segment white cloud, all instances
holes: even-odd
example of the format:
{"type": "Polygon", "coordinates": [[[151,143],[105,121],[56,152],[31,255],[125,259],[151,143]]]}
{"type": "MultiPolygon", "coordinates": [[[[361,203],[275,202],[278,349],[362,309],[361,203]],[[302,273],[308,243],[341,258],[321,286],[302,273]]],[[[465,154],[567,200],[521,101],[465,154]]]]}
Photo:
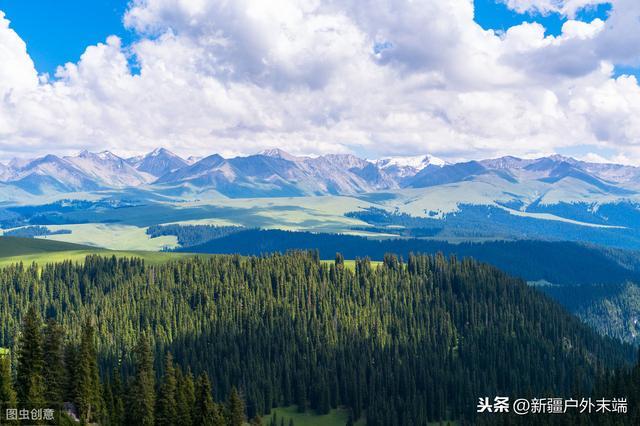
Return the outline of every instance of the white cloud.
{"type": "MultiPolygon", "coordinates": [[[[123,46],[116,36],[86,50],[79,62],[60,66],[54,80],[40,82],[22,40],[0,18],[0,61],[13,65],[0,67],[0,93],[12,93],[0,99],[0,151],[4,157],[50,151],[69,152],[85,148],[135,154],[163,145],[183,154],[244,154],[275,146],[300,154],[355,152],[369,157],[430,152],[454,159],[508,154],[525,155],[584,145],[606,147],[616,154],[638,159],[640,91],[634,77],[611,78],[613,63],[631,63],[638,59],[638,23],[631,18],[640,14],[640,6],[631,0],[617,0],[609,20],[586,23],[569,19],[558,37],[546,36],[541,24],[527,23],[510,28],[504,35],[484,30],[473,21],[473,1],[372,1],[302,0],[254,1],[135,0],[124,19],[126,25],[141,36],[132,46],[123,46]],[[128,62],[133,57],[140,66],[140,75],[131,73],[128,62]]],[[[547,4],[569,12],[585,2],[530,2],[516,7],[536,7],[547,4]]]]}
{"type": "Polygon", "coordinates": [[[5,18],[5,14],[0,9],[0,65],[0,95],[4,95],[11,91],[27,90],[35,87],[39,81],[32,61],[27,54],[26,46],[22,39],[9,27],[10,23],[8,19],[5,18]]]}
{"type": "Polygon", "coordinates": [[[574,17],[577,12],[583,9],[596,6],[600,4],[612,3],[612,0],[500,0],[504,3],[511,9],[520,13],[535,12],[543,14],[554,13],[558,13],[570,17],[574,17]]]}

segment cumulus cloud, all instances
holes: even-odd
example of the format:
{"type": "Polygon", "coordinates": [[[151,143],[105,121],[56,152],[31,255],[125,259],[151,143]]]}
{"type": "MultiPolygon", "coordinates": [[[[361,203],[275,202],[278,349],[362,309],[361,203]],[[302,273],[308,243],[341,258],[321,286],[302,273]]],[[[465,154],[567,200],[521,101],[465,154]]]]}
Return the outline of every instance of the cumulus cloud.
{"type": "Polygon", "coordinates": [[[6,18],[4,13],[0,10],[0,62],[2,65],[0,68],[0,95],[5,94],[11,91],[18,91],[32,89],[37,85],[38,81],[37,74],[33,62],[27,54],[26,45],[23,41],[10,27],[10,22],[6,18]]]}
{"type": "MultiPolygon", "coordinates": [[[[24,43],[0,15],[0,150],[5,158],[52,151],[65,153],[83,149],[110,149],[123,154],[137,154],[163,145],[185,155],[218,153],[229,155],[252,153],[265,148],[279,147],[297,154],[352,152],[370,157],[431,152],[453,160],[510,154],[527,155],[584,145],[607,148],[611,152],[640,160],[638,110],[640,106],[640,90],[634,77],[613,78],[613,64],[634,64],[638,59],[638,19],[640,8],[633,0],[616,0],[610,18],[585,22],[569,18],[558,36],[547,36],[541,24],[524,23],[499,34],[476,25],[471,0],[440,1],[352,0],[236,0],[134,0],[123,19],[126,26],[139,35],[139,40],[126,47],[113,35],[103,43],[88,47],[79,62],[62,65],[51,80],[39,79],[24,43]],[[136,61],[140,73],[131,73],[130,61],[136,61]]],[[[513,9],[559,12],[572,17],[576,10],[598,1],[509,1],[513,9]]]]}

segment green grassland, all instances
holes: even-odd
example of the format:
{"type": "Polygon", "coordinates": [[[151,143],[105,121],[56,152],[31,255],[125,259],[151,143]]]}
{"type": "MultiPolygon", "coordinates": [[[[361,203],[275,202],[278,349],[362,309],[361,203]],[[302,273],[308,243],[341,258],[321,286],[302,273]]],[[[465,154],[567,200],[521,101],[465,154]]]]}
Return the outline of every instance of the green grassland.
{"type": "MultiPolygon", "coordinates": [[[[354,260],[345,260],[344,262],[345,268],[350,270],[353,271],[355,270],[355,265],[356,261],[354,260]]],[[[370,262],[373,268],[374,268],[381,264],[383,262],[379,261],[372,261],[370,262]]],[[[334,260],[321,260],[322,263],[327,263],[325,264],[334,263],[334,260]]]]}
{"type": "Polygon", "coordinates": [[[0,267],[21,262],[27,264],[34,263],[53,263],[68,260],[81,262],[87,255],[96,254],[121,257],[139,257],[150,263],[155,264],[186,257],[193,256],[195,254],[183,253],[166,253],[168,252],[110,250],[99,248],[56,241],[41,239],[18,238],[8,237],[0,237],[0,267]]]}
{"type": "Polygon", "coordinates": [[[26,238],[6,237],[0,237],[0,258],[14,257],[26,255],[45,254],[68,251],[87,250],[92,247],[63,242],[48,240],[26,238]]]}
{"type": "Polygon", "coordinates": [[[68,230],[72,232],[69,234],[58,234],[39,238],[100,247],[113,250],[132,251],[160,251],[164,248],[174,248],[178,246],[176,237],[172,236],[163,236],[156,238],[152,238],[145,233],[147,228],[120,224],[112,224],[91,223],[87,224],[61,225],[51,225],[47,226],[51,231],[68,230]]]}
{"type": "MultiPolygon", "coordinates": [[[[151,264],[157,264],[186,257],[199,256],[214,256],[210,254],[200,254],[135,250],[111,250],[102,248],[57,241],[48,239],[5,237],[0,236],[0,267],[21,262],[25,264],[36,263],[40,264],[61,262],[67,260],[75,262],[81,262],[90,254],[99,254],[107,256],[126,257],[139,257],[151,264]]],[[[345,260],[345,268],[355,270],[355,260],[345,260]]],[[[376,267],[380,262],[372,260],[372,266],[376,267]]],[[[333,263],[333,260],[322,260],[323,263],[333,263]]]]}

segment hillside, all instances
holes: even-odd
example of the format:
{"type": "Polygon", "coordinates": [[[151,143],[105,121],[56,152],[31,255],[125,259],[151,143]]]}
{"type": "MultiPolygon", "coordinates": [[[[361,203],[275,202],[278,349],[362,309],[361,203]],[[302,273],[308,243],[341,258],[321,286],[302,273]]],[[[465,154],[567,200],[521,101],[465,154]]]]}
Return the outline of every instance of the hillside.
{"type": "Polygon", "coordinates": [[[32,238],[0,237],[0,267],[20,263],[28,265],[33,262],[41,264],[66,261],[83,262],[87,256],[97,254],[106,256],[135,257],[143,259],[149,263],[162,263],[170,260],[195,256],[189,253],[175,253],[140,251],[107,250],[102,248],[69,243],[43,239],[32,238]]]}
{"type": "Polygon", "coordinates": [[[4,237],[0,236],[0,258],[4,258],[20,256],[32,255],[71,251],[78,251],[96,249],[92,247],[51,240],[36,239],[30,238],[4,237]]]}
{"type": "Polygon", "coordinates": [[[621,284],[628,280],[640,281],[640,257],[637,253],[620,250],[606,249],[581,243],[526,240],[522,241],[489,241],[482,243],[465,243],[453,244],[448,242],[413,238],[376,240],[356,236],[273,230],[245,230],[217,238],[203,244],[192,246],[178,250],[185,252],[214,253],[253,255],[278,252],[283,253],[291,249],[318,250],[322,259],[332,259],[338,251],[348,259],[368,257],[373,260],[382,260],[386,253],[396,253],[406,259],[410,253],[421,253],[434,254],[440,251],[446,255],[454,254],[459,257],[471,257],[491,264],[511,274],[528,281],[545,281],[558,285],[621,284]]]}
{"type": "Polygon", "coordinates": [[[339,257],[334,264],[321,263],[314,254],[296,253],[264,257],[217,256],[150,265],[134,260],[90,257],[82,264],[49,264],[41,268],[5,268],[0,271],[0,281],[17,283],[0,288],[0,346],[14,347],[17,327],[29,305],[58,320],[74,340],[80,335],[81,318],[99,316],[96,331],[101,370],[105,376],[122,358],[124,375],[131,371],[131,347],[147,331],[160,361],[169,349],[179,365],[197,374],[206,370],[213,381],[217,401],[227,397],[232,386],[238,386],[246,397],[248,415],[268,413],[271,407],[294,405],[323,414],[338,406],[349,406],[357,419],[366,413],[367,425],[419,424],[446,419],[474,419],[476,395],[588,395],[600,373],[632,361],[633,350],[600,336],[545,296],[489,265],[434,256],[409,257],[406,264],[389,255],[376,269],[367,261],[357,261],[353,270],[344,267],[339,257]],[[54,299],[47,296],[54,290],[60,295],[54,299]]]}

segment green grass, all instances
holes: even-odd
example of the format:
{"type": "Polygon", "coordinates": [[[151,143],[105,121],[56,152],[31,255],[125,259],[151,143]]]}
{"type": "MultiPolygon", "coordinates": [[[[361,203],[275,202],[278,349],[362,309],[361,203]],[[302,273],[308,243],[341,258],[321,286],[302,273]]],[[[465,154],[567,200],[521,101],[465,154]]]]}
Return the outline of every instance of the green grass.
{"type": "MultiPolygon", "coordinates": [[[[215,256],[215,254],[200,254],[138,250],[111,250],[102,248],[37,238],[0,237],[0,267],[21,262],[25,264],[36,263],[40,264],[61,262],[67,260],[75,262],[82,262],[88,255],[97,254],[108,256],[114,255],[118,257],[139,257],[151,264],[157,264],[181,258],[197,256],[215,256]]],[[[345,260],[345,268],[355,271],[355,260],[345,260]]],[[[370,262],[375,269],[381,262],[376,261],[370,262]]],[[[335,260],[322,260],[322,262],[328,264],[335,260]]]]}
{"type": "MultiPolygon", "coordinates": [[[[293,419],[295,426],[345,426],[348,420],[348,410],[344,409],[337,409],[331,410],[329,414],[324,415],[320,415],[310,412],[298,413],[297,406],[293,406],[276,408],[271,410],[271,414],[262,417],[262,421],[264,425],[268,425],[272,417],[273,413],[276,413],[278,426],[280,426],[280,419],[284,419],[285,426],[289,426],[289,420],[293,419]]],[[[355,425],[360,426],[365,424],[364,418],[354,423],[355,425]]]]}
{"type": "Polygon", "coordinates": [[[81,250],[90,249],[90,247],[86,246],[50,240],[46,240],[26,238],[0,237],[0,258],[12,257],[25,255],[42,254],[52,253],[64,251],[81,250]]]}
{"type": "MultiPolygon", "coordinates": [[[[21,262],[28,264],[35,262],[39,264],[60,262],[66,260],[81,262],[89,255],[98,254],[109,256],[114,255],[118,257],[139,257],[152,264],[162,263],[167,261],[197,255],[186,253],[159,252],[147,251],[117,251],[98,248],[49,240],[22,238],[0,237],[0,267],[21,262]]],[[[209,256],[205,254],[201,256],[209,256]]]]}
{"type": "MultiPolygon", "coordinates": [[[[355,271],[355,260],[345,260],[344,262],[345,268],[351,270],[351,271],[355,271]]],[[[383,262],[379,261],[372,261],[370,262],[372,267],[375,268],[381,264],[383,262]]],[[[321,260],[321,262],[327,264],[333,263],[336,261],[332,260],[321,260]]]]}
{"type": "Polygon", "coordinates": [[[141,227],[116,224],[90,223],[86,224],[64,225],[51,225],[47,226],[51,231],[68,230],[72,232],[69,234],[62,234],[50,235],[38,238],[100,247],[118,251],[161,251],[164,247],[173,248],[178,247],[177,238],[174,236],[164,236],[153,238],[146,234],[147,227],[141,227]]]}

